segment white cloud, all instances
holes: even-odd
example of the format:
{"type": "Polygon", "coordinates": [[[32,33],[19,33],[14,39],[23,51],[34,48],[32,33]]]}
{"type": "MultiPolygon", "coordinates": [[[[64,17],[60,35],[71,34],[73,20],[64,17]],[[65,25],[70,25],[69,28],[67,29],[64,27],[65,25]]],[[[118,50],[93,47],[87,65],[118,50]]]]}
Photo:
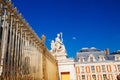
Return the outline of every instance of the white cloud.
{"type": "Polygon", "coordinates": [[[76,37],[72,37],[73,40],[76,40],[76,37]]]}

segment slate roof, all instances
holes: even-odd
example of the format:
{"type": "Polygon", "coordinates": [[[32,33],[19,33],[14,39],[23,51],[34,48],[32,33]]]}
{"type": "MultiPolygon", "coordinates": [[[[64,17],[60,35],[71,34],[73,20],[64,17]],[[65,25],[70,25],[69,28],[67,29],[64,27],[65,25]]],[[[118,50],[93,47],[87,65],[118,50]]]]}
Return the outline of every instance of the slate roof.
{"type": "Polygon", "coordinates": [[[95,58],[97,62],[98,60],[99,62],[99,56],[103,56],[105,59],[106,61],[108,58],[105,53],[104,51],[97,49],[93,47],[91,48],[82,48],[78,53],[77,51],[76,57],[76,61],[78,61],[78,58],[83,57],[84,57],[85,61],[88,61],[88,58],[91,53],[95,58]]]}
{"type": "Polygon", "coordinates": [[[110,54],[113,55],[120,54],[120,50],[118,50],[112,53],[110,54]]]}
{"type": "Polygon", "coordinates": [[[118,51],[113,52],[109,55],[107,55],[108,59],[111,60],[115,60],[115,55],[120,55],[120,50],[116,50],[118,51]]]}

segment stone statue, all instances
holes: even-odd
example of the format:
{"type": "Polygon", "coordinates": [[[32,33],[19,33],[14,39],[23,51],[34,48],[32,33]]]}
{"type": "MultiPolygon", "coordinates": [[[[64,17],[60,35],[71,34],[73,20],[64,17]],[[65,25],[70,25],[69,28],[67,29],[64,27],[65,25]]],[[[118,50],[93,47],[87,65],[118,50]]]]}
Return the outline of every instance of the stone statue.
{"type": "Polygon", "coordinates": [[[53,39],[51,42],[51,48],[54,53],[55,50],[55,43],[53,39]]]}
{"type": "Polygon", "coordinates": [[[59,34],[58,33],[56,38],[55,39],[55,43],[53,39],[51,42],[51,46],[52,52],[61,53],[65,52],[65,48],[63,42],[62,33],[59,34]]]}
{"type": "Polygon", "coordinates": [[[60,47],[60,46],[62,43],[60,39],[60,34],[57,34],[57,36],[55,40],[55,44],[57,51],[60,47]]]}
{"type": "Polygon", "coordinates": [[[55,42],[60,42],[58,43],[63,44],[62,32],[59,33],[61,34],[57,34],[57,36],[55,40],[57,41],[55,42]]]}

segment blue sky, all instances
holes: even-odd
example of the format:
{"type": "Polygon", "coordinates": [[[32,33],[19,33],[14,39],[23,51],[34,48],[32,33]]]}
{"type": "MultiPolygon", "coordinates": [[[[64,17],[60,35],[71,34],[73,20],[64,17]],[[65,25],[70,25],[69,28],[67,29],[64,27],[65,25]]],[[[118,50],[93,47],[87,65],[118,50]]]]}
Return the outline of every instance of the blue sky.
{"type": "Polygon", "coordinates": [[[116,50],[120,49],[120,0],[13,0],[14,5],[18,8],[19,12],[21,12],[23,16],[26,20],[32,27],[40,38],[43,33],[46,37],[46,45],[50,50],[50,41],[54,39],[55,39],[57,33],[61,32],[63,33],[64,43],[69,57],[75,57],[77,51],[84,47],[95,47],[100,49],[103,50],[106,48],[110,48],[110,52],[116,51],[116,50]]]}

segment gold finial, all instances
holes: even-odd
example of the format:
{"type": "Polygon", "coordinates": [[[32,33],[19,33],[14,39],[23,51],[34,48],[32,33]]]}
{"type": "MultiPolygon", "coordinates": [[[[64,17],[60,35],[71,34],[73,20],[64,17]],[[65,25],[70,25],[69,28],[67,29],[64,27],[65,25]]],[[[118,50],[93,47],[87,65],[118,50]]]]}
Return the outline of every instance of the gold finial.
{"type": "Polygon", "coordinates": [[[44,35],[42,35],[42,42],[45,42],[46,38],[46,36],[44,35]]]}

